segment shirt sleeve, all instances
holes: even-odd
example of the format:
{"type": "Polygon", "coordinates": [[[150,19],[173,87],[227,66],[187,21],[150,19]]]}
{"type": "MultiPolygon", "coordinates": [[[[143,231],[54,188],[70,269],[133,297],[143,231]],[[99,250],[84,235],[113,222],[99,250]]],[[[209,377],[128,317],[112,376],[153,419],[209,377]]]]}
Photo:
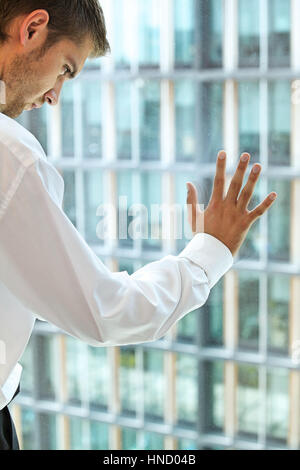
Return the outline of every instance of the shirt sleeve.
{"type": "Polygon", "coordinates": [[[211,288],[232,265],[233,259],[227,247],[213,237],[205,234],[197,234],[179,256],[168,255],[158,261],[152,262],[130,275],[126,271],[112,272],[103,264],[76,229],[63,211],[61,205],[62,199],[56,189],[64,181],[56,170],[48,161],[40,159],[28,167],[14,184],[10,199],[6,201],[0,217],[0,280],[34,315],[55,325],[71,335],[95,346],[111,346],[141,343],[158,339],[164,335],[174,323],[206,302],[211,288]]]}

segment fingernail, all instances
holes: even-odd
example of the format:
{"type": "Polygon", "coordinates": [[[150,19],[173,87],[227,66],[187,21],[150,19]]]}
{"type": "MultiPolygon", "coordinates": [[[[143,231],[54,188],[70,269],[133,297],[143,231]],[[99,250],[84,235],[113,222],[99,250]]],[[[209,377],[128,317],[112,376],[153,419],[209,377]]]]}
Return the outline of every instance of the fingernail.
{"type": "Polygon", "coordinates": [[[246,162],[249,158],[249,156],[248,155],[244,155],[241,157],[241,161],[246,162]]]}
{"type": "Polygon", "coordinates": [[[277,196],[277,194],[273,193],[270,195],[270,199],[273,200],[275,200],[277,196]]]}
{"type": "Polygon", "coordinates": [[[219,155],[219,159],[222,160],[224,160],[226,156],[225,152],[221,152],[219,155]]]}
{"type": "Polygon", "coordinates": [[[260,169],[261,169],[260,166],[254,166],[253,169],[253,173],[255,174],[259,173],[260,169]]]}

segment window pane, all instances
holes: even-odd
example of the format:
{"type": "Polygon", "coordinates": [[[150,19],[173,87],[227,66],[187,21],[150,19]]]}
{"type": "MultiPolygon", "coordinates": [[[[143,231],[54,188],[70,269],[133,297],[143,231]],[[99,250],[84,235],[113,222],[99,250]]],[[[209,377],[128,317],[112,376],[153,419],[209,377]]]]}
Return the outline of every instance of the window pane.
{"type": "Polygon", "coordinates": [[[260,144],[260,132],[259,128],[260,124],[259,103],[260,98],[259,85],[257,82],[243,82],[239,84],[239,129],[240,149],[240,153],[247,152],[251,154],[251,164],[259,162],[260,144]]]}
{"type": "Polygon", "coordinates": [[[194,427],[197,421],[198,411],[198,363],[197,358],[189,355],[180,353],[181,354],[176,354],[176,398],[177,410],[176,414],[177,418],[177,423],[182,426],[194,427]]]}
{"type": "Polygon", "coordinates": [[[177,341],[187,343],[195,343],[197,339],[198,322],[198,318],[201,314],[200,309],[197,309],[184,316],[181,320],[176,323],[177,327],[177,341]]]}
{"type": "Polygon", "coordinates": [[[140,66],[158,66],[160,62],[160,4],[159,0],[144,0],[138,3],[139,7],[139,58],[140,66]]]}
{"type": "Polygon", "coordinates": [[[289,301],[291,297],[290,277],[276,274],[271,274],[273,275],[268,277],[268,346],[271,351],[283,354],[288,354],[289,338],[289,301]]]}
{"type": "Polygon", "coordinates": [[[82,81],[82,120],[83,126],[82,130],[83,140],[83,154],[84,158],[102,158],[102,122],[101,118],[102,114],[101,109],[101,82],[97,79],[92,81],[82,81]]]}
{"type": "Polygon", "coordinates": [[[132,171],[119,171],[117,175],[117,182],[118,192],[117,196],[118,212],[118,243],[120,248],[126,248],[128,249],[133,248],[134,239],[130,236],[131,231],[128,230],[131,225],[135,216],[129,215],[131,208],[134,203],[133,198],[133,175],[132,171]],[[127,205],[125,199],[127,197],[127,205]]]}
{"type": "Polygon", "coordinates": [[[91,421],[90,424],[90,434],[91,450],[109,450],[109,426],[105,423],[103,423],[95,421],[91,421]]]}
{"type": "Polygon", "coordinates": [[[114,47],[112,53],[114,55],[116,67],[118,68],[129,67],[130,63],[130,56],[132,48],[132,31],[131,20],[133,16],[132,13],[132,8],[128,8],[128,0],[114,0],[114,15],[113,19],[114,27],[114,47]]]}
{"type": "Polygon", "coordinates": [[[97,226],[103,219],[96,215],[97,214],[97,210],[102,203],[103,205],[103,195],[102,170],[94,170],[92,171],[84,172],[84,197],[85,205],[84,203],[85,219],[85,238],[88,243],[93,244],[103,244],[104,240],[98,237],[97,232],[97,226]]]}
{"type": "Polygon", "coordinates": [[[121,432],[122,450],[134,450],[138,449],[137,442],[137,431],[133,429],[124,427],[122,427],[121,432]]]}
{"type": "Polygon", "coordinates": [[[194,63],[196,50],[195,45],[195,0],[174,0],[174,15],[175,37],[175,64],[178,66],[192,66],[194,63]]]}
{"type": "Polygon", "coordinates": [[[201,29],[202,33],[202,68],[211,68],[222,67],[223,57],[223,0],[200,0],[201,29]]]}
{"type": "Polygon", "coordinates": [[[39,417],[40,423],[40,450],[57,450],[57,436],[56,425],[57,427],[56,419],[56,415],[40,413],[39,417]]]}
{"type": "Polygon", "coordinates": [[[148,250],[154,250],[156,251],[161,250],[162,226],[162,221],[160,213],[156,213],[154,205],[158,206],[162,203],[161,192],[161,175],[156,172],[142,172],[142,204],[147,208],[148,214],[148,238],[143,239],[143,249],[148,250]]]}
{"type": "Polygon", "coordinates": [[[290,1],[274,0],[269,0],[269,67],[290,67],[290,30],[291,26],[290,7],[290,1]]]}
{"type": "Polygon", "coordinates": [[[175,96],[176,130],[176,157],[177,161],[186,161],[191,162],[195,160],[196,144],[196,84],[193,80],[175,81],[175,96]]]}
{"type": "Polygon", "coordinates": [[[164,450],[164,436],[151,432],[145,432],[144,435],[144,449],[142,450],[164,450]]]}
{"type": "Polygon", "coordinates": [[[77,228],[76,206],[75,177],[75,172],[71,170],[65,170],[62,175],[64,180],[65,186],[64,198],[63,209],[66,214],[76,228],[77,228]]]}
{"type": "Polygon", "coordinates": [[[257,274],[245,272],[238,272],[239,284],[239,289],[238,287],[239,295],[239,347],[245,349],[258,349],[259,335],[259,279],[257,274]]]}
{"type": "Polygon", "coordinates": [[[89,397],[90,407],[94,409],[101,409],[107,410],[109,397],[110,372],[108,364],[107,349],[103,348],[95,348],[88,346],[88,360],[89,390],[89,397]]]}
{"type": "Polygon", "coordinates": [[[187,198],[186,182],[194,182],[195,175],[191,173],[180,172],[175,174],[175,204],[178,205],[178,209],[176,209],[176,220],[177,218],[175,235],[177,239],[176,240],[176,249],[177,253],[183,250],[187,244],[192,238],[192,233],[188,221],[187,215],[186,196],[187,198]]]}
{"type": "Polygon", "coordinates": [[[187,439],[178,439],[178,443],[177,448],[179,450],[196,450],[198,449],[197,444],[197,442],[187,439]]]}
{"type": "Polygon", "coordinates": [[[23,368],[22,375],[22,384],[21,395],[34,395],[34,368],[33,355],[34,339],[32,336],[27,346],[20,361],[23,368]]]}
{"type": "Polygon", "coordinates": [[[115,100],[116,106],[116,113],[117,151],[117,155],[118,159],[123,160],[127,160],[131,159],[132,150],[132,146],[131,119],[131,101],[132,103],[131,86],[132,88],[131,82],[123,81],[121,82],[117,82],[115,86],[116,94],[115,100]]]}
{"type": "Polygon", "coordinates": [[[289,261],[290,257],[290,239],[291,211],[291,184],[289,181],[269,179],[268,184],[268,193],[275,191],[277,194],[276,204],[268,211],[268,248],[269,260],[274,261],[289,261]]]}
{"type": "Polygon", "coordinates": [[[289,427],[289,371],[276,367],[277,368],[268,369],[267,376],[267,435],[270,440],[280,440],[283,444],[287,442],[289,427]]]}
{"type": "Polygon", "coordinates": [[[136,356],[134,348],[120,347],[120,366],[119,370],[120,378],[120,393],[122,414],[131,415],[135,416],[137,409],[137,405],[139,402],[139,392],[138,373],[136,361],[136,356]]]}
{"type": "Polygon", "coordinates": [[[164,360],[164,353],[160,351],[150,350],[143,350],[144,372],[144,407],[145,419],[150,420],[155,420],[162,421],[164,416],[165,394],[164,360]]]}
{"type": "Polygon", "coordinates": [[[35,109],[29,112],[27,117],[28,121],[27,125],[30,129],[30,131],[38,140],[42,146],[46,154],[48,150],[47,139],[47,108],[45,104],[41,109],[35,109]]]}
{"type": "Polygon", "coordinates": [[[223,297],[224,283],[224,279],[220,279],[220,281],[211,289],[210,294],[206,303],[203,307],[200,308],[199,314],[203,321],[203,342],[205,345],[218,346],[222,346],[223,342],[223,305],[224,301],[223,297]]]}
{"type": "Polygon", "coordinates": [[[291,122],[291,100],[290,81],[275,81],[269,83],[269,146],[268,144],[269,152],[269,160],[271,165],[275,165],[286,166],[290,165],[290,144],[291,122]]]}
{"type": "Polygon", "coordinates": [[[259,67],[260,57],[260,17],[259,12],[260,4],[259,0],[243,0],[239,0],[238,5],[239,3],[239,67],[259,67]]]}
{"type": "Polygon", "coordinates": [[[61,95],[61,112],[62,126],[61,130],[62,140],[62,152],[64,157],[74,157],[74,126],[75,122],[74,117],[74,99],[73,92],[74,88],[72,82],[65,84],[62,90],[61,95]]]}
{"type": "Polygon", "coordinates": [[[160,83],[155,81],[145,81],[139,83],[140,89],[140,152],[141,160],[160,160],[160,83]]]}
{"type": "Polygon", "coordinates": [[[88,425],[87,421],[80,418],[74,417],[69,417],[70,435],[70,450],[89,450],[89,444],[88,425]]]}
{"type": "Polygon", "coordinates": [[[199,125],[200,126],[199,131],[202,141],[202,150],[200,158],[203,163],[215,163],[216,161],[218,152],[223,148],[223,83],[212,82],[210,83],[204,83],[201,85],[201,99],[202,103],[201,110],[201,119],[199,125]]]}
{"type": "Polygon", "coordinates": [[[135,272],[134,266],[134,262],[133,264],[132,260],[122,258],[118,258],[118,272],[127,271],[129,275],[133,274],[134,270],[135,272]]]}
{"type": "MultiPolygon", "coordinates": [[[[240,260],[244,259],[251,260],[259,260],[263,241],[261,234],[261,219],[257,219],[251,227],[242,246],[241,247],[237,256],[240,260]]],[[[259,179],[256,184],[251,200],[247,207],[249,211],[253,210],[263,201],[266,196],[265,192],[262,194],[261,185],[261,179],[259,179]]],[[[249,167],[249,172],[253,165],[251,156],[249,167]]],[[[245,186],[246,182],[245,179],[243,187],[245,186]]]]}
{"type": "Polygon", "coordinates": [[[224,403],[224,361],[214,361],[212,362],[205,362],[204,375],[205,397],[205,401],[206,405],[204,411],[206,431],[221,431],[224,427],[224,418],[225,414],[224,403]]]}
{"type": "Polygon", "coordinates": [[[260,407],[261,400],[259,390],[259,381],[258,370],[257,366],[240,364],[238,367],[238,378],[237,401],[238,431],[239,434],[245,437],[256,439],[258,434],[261,416],[260,407]]]}
{"type": "Polygon", "coordinates": [[[83,377],[85,377],[86,364],[85,363],[86,345],[78,340],[74,339],[71,337],[66,337],[66,360],[67,380],[68,400],[69,404],[76,406],[81,406],[82,404],[84,393],[84,384],[83,377]]]}
{"type": "Polygon", "coordinates": [[[21,411],[21,417],[22,439],[22,450],[37,450],[37,447],[35,443],[35,429],[36,423],[35,425],[36,417],[35,412],[30,409],[22,408],[21,411]]]}
{"type": "Polygon", "coordinates": [[[48,336],[40,335],[36,335],[35,340],[35,353],[37,362],[38,388],[37,390],[39,399],[50,400],[55,400],[56,396],[56,365],[57,363],[55,359],[57,349],[54,335],[48,336]],[[46,363],[47,367],[44,367],[46,363]]]}

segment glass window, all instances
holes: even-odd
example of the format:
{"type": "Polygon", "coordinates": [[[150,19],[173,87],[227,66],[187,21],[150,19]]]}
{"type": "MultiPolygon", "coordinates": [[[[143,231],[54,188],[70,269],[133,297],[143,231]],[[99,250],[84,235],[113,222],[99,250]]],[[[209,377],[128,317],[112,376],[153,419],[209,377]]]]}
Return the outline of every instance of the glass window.
{"type": "Polygon", "coordinates": [[[134,239],[130,237],[131,231],[128,230],[131,225],[135,216],[129,215],[131,207],[134,203],[133,196],[133,175],[132,171],[119,171],[117,175],[117,182],[118,192],[117,196],[118,216],[118,243],[120,248],[133,248],[134,239]],[[127,201],[124,199],[127,198],[127,201]]]}
{"type": "Polygon", "coordinates": [[[88,368],[89,382],[88,386],[90,407],[94,409],[101,409],[107,410],[110,390],[109,391],[110,379],[110,369],[108,363],[107,352],[107,348],[95,348],[88,346],[88,368]]]}
{"type": "Polygon", "coordinates": [[[61,94],[61,124],[62,146],[62,152],[64,157],[74,157],[75,148],[74,145],[74,127],[75,123],[74,114],[74,87],[72,82],[68,82],[63,88],[61,94]]]}
{"type": "Polygon", "coordinates": [[[57,434],[56,425],[57,427],[56,419],[56,415],[52,414],[40,413],[39,415],[40,427],[40,450],[57,450],[57,434]]]}
{"type": "Polygon", "coordinates": [[[126,271],[127,271],[129,275],[133,274],[133,273],[135,270],[133,261],[128,259],[122,258],[118,258],[118,261],[119,265],[118,270],[119,272],[126,271]]]}
{"type": "Polygon", "coordinates": [[[34,353],[33,349],[34,337],[32,336],[21,358],[20,362],[23,368],[22,375],[22,387],[21,391],[22,395],[34,395],[34,360],[33,353],[34,353]]]}
{"type": "Polygon", "coordinates": [[[195,33],[195,0],[174,0],[174,17],[175,39],[175,64],[180,67],[193,66],[195,59],[196,48],[195,33]]]}
{"type": "Polygon", "coordinates": [[[128,428],[123,426],[121,429],[122,450],[134,450],[138,449],[137,440],[137,431],[134,429],[128,428]]]}
{"type": "Polygon", "coordinates": [[[189,173],[184,172],[180,172],[175,174],[175,204],[178,205],[178,209],[176,209],[176,230],[175,234],[176,238],[176,249],[177,253],[183,250],[187,244],[192,238],[192,234],[188,220],[187,206],[186,203],[187,195],[186,182],[193,182],[195,185],[195,174],[191,172],[189,173]]]}
{"type": "Polygon", "coordinates": [[[35,443],[35,439],[36,415],[34,411],[28,408],[21,408],[21,418],[22,440],[22,450],[37,450],[37,447],[35,443]]]}
{"type": "Polygon", "coordinates": [[[223,57],[223,0],[200,0],[200,14],[201,22],[200,31],[202,32],[201,37],[202,63],[202,68],[217,68],[222,67],[223,57]]]}
{"type": "Polygon", "coordinates": [[[157,81],[139,81],[140,93],[140,125],[140,156],[141,160],[160,160],[160,83],[157,81]]]}
{"type": "Polygon", "coordinates": [[[161,188],[161,174],[157,172],[141,172],[142,182],[142,204],[147,208],[148,214],[148,228],[147,226],[148,237],[145,239],[146,231],[142,241],[143,249],[146,250],[161,250],[162,226],[162,219],[159,210],[162,201],[161,188]]]}
{"type": "Polygon", "coordinates": [[[55,400],[56,396],[56,386],[57,388],[56,379],[56,353],[57,349],[54,335],[44,336],[46,335],[35,335],[35,355],[37,362],[37,372],[38,388],[37,386],[38,398],[46,400],[55,400]]]}
{"type": "Polygon", "coordinates": [[[289,371],[281,368],[276,367],[268,369],[267,374],[267,437],[271,440],[281,441],[281,443],[287,443],[289,428],[289,371]]]}
{"type": "MultiPolygon", "coordinates": [[[[257,219],[251,227],[242,246],[241,247],[237,256],[240,259],[255,260],[259,260],[263,241],[261,234],[261,219],[257,219]]],[[[256,185],[252,196],[247,208],[250,211],[254,210],[265,198],[267,194],[261,190],[262,184],[261,185],[262,179],[259,179],[256,185]]],[[[248,177],[245,177],[242,189],[244,188],[247,183],[248,177]]],[[[252,162],[252,155],[249,166],[249,172],[252,167],[254,162],[252,162]]]]}
{"type": "Polygon", "coordinates": [[[68,400],[69,404],[76,406],[82,406],[83,399],[84,393],[84,382],[83,377],[85,377],[86,365],[85,361],[86,353],[86,345],[80,341],[71,337],[67,336],[66,339],[66,360],[67,382],[68,400]]]}
{"type": "Polygon", "coordinates": [[[290,166],[290,154],[291,116],[291,86],[289,81],[274,81],[269,83],[269,141],[268,145],[269,153],[269,161],[271,165],[286,166],[290,166]]]}
{"type": "Polygon", "coordinates": [[[124,346],[120,348],[120,366],[119,370],[120,386],[120,395],[122,414],[130,415],[135,416],[137,409],[137,405],[139,402],[139,395],[140,385],[138,381],[138,372],[136,360],[136,355],[135,350],[136,349],[124,346]]]}
{"type": "Polygon", "coordinates": [[[117,81],[115,87],[115,104],[116,125],[117,155],[118,159],[123,160],[131,160],[132,150],[131,110],[132,96],[131,92],[132,88],[131,82],[127,81],[117,81]]]}
{"type": "Polygon", "coordinates": [[[163,351],[145,350],[143,352],[144,376],[144,407],[145,419],[150,420],[155,420],[162,421],[164,416],[165,394],[164,355],[163,351]]]}
{"type": "Polygon", "coordinates": [[[245,349],[258,349],[259,343],[259,278],[256,273],[246,272],[238,272],[239,286],[238,292],[239,298],[239,347],[245,349]]]}
{"type": "Polygon", "coordinates": [[[138,3],[139,7],[139,16],[138,20],[139,28],[139,60],[140,66],[148,67],[155,66],[159,66],[160,60],[160,4],[159,0],[144,0],[138,3]]]}
{"type": "Polygon", "coordinates": [[[196,82],[189,80],[181,80],[175,82],[175,104],[176,126],[176,161],[186,161],[191,162],[195,160],[196,146],[196,82]]]}
{"type": "Polygon", "coordinates": [[[69,417],[70,439],[70,450],[89,450],[90,447],[89,444],[88,421],[80,418],[74,417],[69,417]]]}
{"type": "Polygon", "coordinates": [[[259,103],[260,99],[259,84],[256,82],[241,82],[238,87],[239,93],[239,141],[240,153],[247,152],[251,154],[251,163],[259,162],[260,158],[259,156],[260,150],[260,132],[259,128],[260,124],[259,103]]]}
{"type": "Polygon", "coordinates": [[[197,443],[198,442],[187,439],[181,438],[177,440],[177,449],[180,450],[198,450],[197,443]]]}
{"type": "Polygon", "coordinates": [[[277,261],[288,262],[290,259],[290,237],[291,215],[291,185],[290,181],[269,179],[268,184],[268,194],[274,190],[277,194],[276,204],[267,212],[268,222],[268,253],[270,261],[277,261]]]}
{"type": "Polygon", "coordinates": [[[201,137],[201,162],[206,163],[216,163],[218,153],[223,147],[223,83],[212,82],[206,83],[206,82],[201,85],[201,104],[200,108],[201,114],[198,131],[201,137]]]}
{"type": "Polygon", "coordinates": [[[82,119],[83,127],[82,131],[83,139],[83,156],[86,158],[92,158],[96,159],[102,158],[102,122],[101,115],[102,117],[101,104],[101,83],[99,79],[98,80],[86,81],[82,81],[81,85],[82,87],[82,119]]]}
{"type": "Polygon", "coordinates": [[[177,423],[182,426],[195,427],[197,421],[198,411],[198,363],[197,358],[187,354],[176,354],[176,393],[177,423]]]}
{"type": "Polygon", "coordinates": [[[114,32],[114,46],[112,52],[114,56],[116,68],[127,68],[130,66],[132,45],[133,38],[132,35],[132,31],[131,20],[133,16],[132,12],[132,8],[128,8],[128,4],[127,0],[114,0],[114,14],[113,18],[114,32]]]}
{"type": "Polygon", "coordinates": [[[144,435],[144,450],[164,450],[164,436],[158,434],[153,432],[145,432],[144,435]]]}
{"type": "Polygon", "coordinates": [[[197,339],[198,323],[198,319],[200,314],[200,309],[197,309],[184,316],[181,320],[176,323],[177,327],[177,341],[187,343],[195,343],[197,339]]]}
{"type": "Polygon", "coordinates": [[[46,154],[48,150],[47,139],[47,108],[45,104],[42,108],[33,110],[28,113],[28,121],[27,126],[29,126],[31,132],[38,140],[42,146],[46,154]]]}
{"type": "Polygon", "coordinates": [[[290,276],[279,275],[275,273],[268,277],[268,346],[271,351],[283,354],[288,354],[289,340],[289,303],[291,296],[290,276]]]}
{"type": "Polygon", "coordinates": [[[64,180],[65,186],[64,198],[63,209],[66,214],[76,228],[77,228],[76,204],[76,189],[75,172],[71,170],[65,170],[62,174],[64,180]]]}
{"type": "MultiPolygon", "coordinates": [[[[103,205],[103,195],[102,170],[93,170],[84,172],[84,200],[85,222],[85,239],[87,243],[94,244],[103,244],[104,240],[98,237],[98,234],[97,225],[103,221],[103,217],[97,216],[97,210],[102,203],[103,205]]],[[[101,236],[105,235],[102,232],[101,236]]]]}
{"type": "Polygon", "coordinates": [[[90,436],[91,450],[109,450],[109,426],[105,423],[103,423],[95,421],[90,421],[90,436]]]}
{"type": "Polygon", "coordinates": [[[269,0],[269,67],[290,67],[290,40],[291,18],[291,1],[275,0],[269,0]]]}
{"type": "Polygon", "coordinates": [[[259,380],[258,369],[255,365],[242,364],[238,364],[238,376],[237,399],[238,434],[250,439],[257,439],[258,433],[260,427],[261,413],[261,406],[260,408],[261,401],[259,389],[259,380]]]}
{"type": "Polygon", "coordinates": [[[216,346],[222,346],[223,342],[223,308],[224,300],[223,296],[224,286],[224,278],[221,278],[219,282],[211,289],[210,294],[206,303],[201,307],[198,315],[202,319],[204,328],[203,329],[203,342],[205,345],[216,346]]]}
{"type": "Polygon", "coordinates": [[[224,401],[224,395],[225,391],[224,386],[224,362],[219,360],[211,362],[205,362],[203,383],[205,388],[205,408],[203,409],[205,421],[205,427],[208,432],[219,431],[223,430],[224,426],[224,418],[225,414],[224,401]]]}
{"type": "Polygon", "coordinates": [[[251,0],[251,3],[247,0],[239,0],[238,4],[239,6],[239,67],[259,67],[260,57],[260,16],[259,12],[260,8],[260,4],[259,0],[251,0]]]}

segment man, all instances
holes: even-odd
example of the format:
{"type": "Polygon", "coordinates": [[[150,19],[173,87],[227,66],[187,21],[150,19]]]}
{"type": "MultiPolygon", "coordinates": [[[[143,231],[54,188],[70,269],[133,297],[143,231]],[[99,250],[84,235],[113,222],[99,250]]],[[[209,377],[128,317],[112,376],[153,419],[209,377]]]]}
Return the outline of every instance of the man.
{"type": "Polygon", "coordinates": [[[244,153],[225,197],[224,192],[226,165],[226,153],[219,152],[213,191],[209,205],[203,214],[198,210],[196,187],[190,183],[187,202],[192,208],[188,219],[195,236],[178,256],[169,255],[140,269],[130,276],[125,272],[111,273],[89,247],[62,211],[64,186],[62,177],[48,161],[40,145],[34,137],[14,120],[24,110],[29,110],[44,104],[57,105],[64,82],[80,73],[87,58],[102,56],[109,50],[103,13],[96,0],[0,0],[0,78],[5,87],[5,102],[0,105],[0,339],[5,348],[5,357],[0,363],[0,449],[18,449],[18,444],[14,428],[7,406],[18,391],[22,367],[18,363],[30,338],[36,318],[49,321],[69,334],[94,346],[109,346],[141,343],[155,340],[165,335],[174,323],[205,303],[212,288],[229,269],[252,224],[268,210],[277,195],[272,193],[251,213],[247,209],[261,170],[260,165],[255,165],[257,172],[252,171],[246,184],[239,197],[250,156],[244,153]],[[199,230],[198,220],[203,215],[204,231],[199,230]]]}

